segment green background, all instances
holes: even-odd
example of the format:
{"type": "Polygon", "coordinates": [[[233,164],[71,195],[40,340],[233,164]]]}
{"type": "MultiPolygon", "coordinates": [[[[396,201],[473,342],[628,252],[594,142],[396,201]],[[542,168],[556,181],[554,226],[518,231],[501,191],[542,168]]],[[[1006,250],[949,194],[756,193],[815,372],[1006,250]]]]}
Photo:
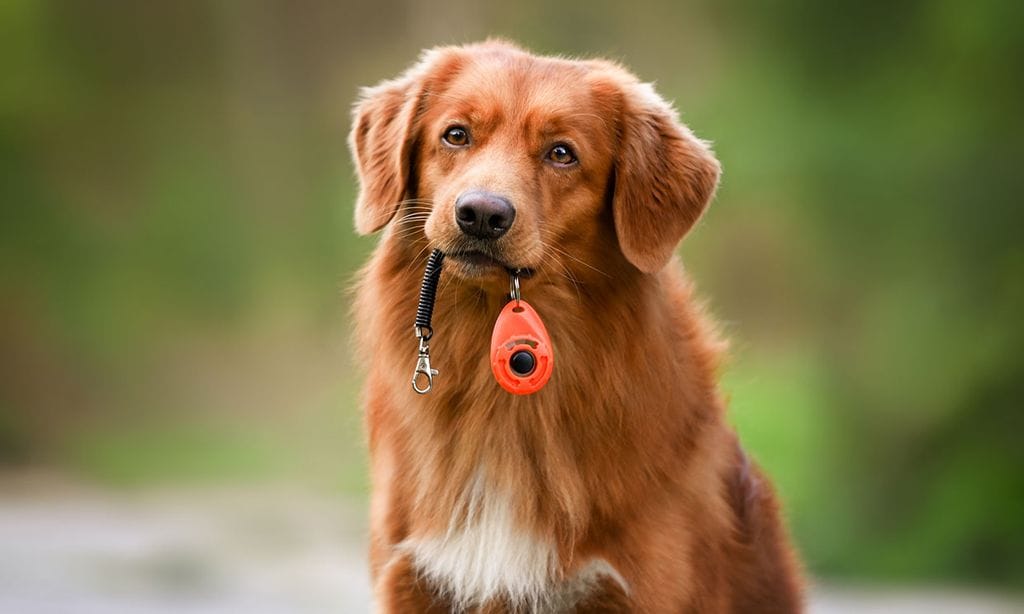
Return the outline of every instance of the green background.
{"type": "Polygon", "coordinates": [[[354,179],[345,141],[356,88],[398,74],[425,47],[501,34],[541,52],[618,58],[676,103],[689,126],[713,143],[726,171],[716,203],[681,248],[682,259],[732,341],[732,358],[723,376],[735,422],[748,448],[773,476],[810,571],[829,578],[970,583],[1024,589],[1024,385],[1023,98],[1024,4],[1016,2],[624,2],[550,3],[533,0],[489,7],[471,2],[77,2],[8,0],[0,5],[0,466],[9,472],[43,466],[116,489],[283,480],[364,497],[367,483],[358,404],[360,362],[349,346],[348,285],[375,242],[351,231],[354,179]]]}

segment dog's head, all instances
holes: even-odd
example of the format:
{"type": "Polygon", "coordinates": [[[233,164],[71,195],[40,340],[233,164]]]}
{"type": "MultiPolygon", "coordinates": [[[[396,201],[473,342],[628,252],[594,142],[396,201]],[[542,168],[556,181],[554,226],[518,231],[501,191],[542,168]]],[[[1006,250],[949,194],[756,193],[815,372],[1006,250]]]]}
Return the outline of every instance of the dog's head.
{"type": "Polygon", "coordinates": [[[534,56],[506,43],[489,42],[471,46],[438,48],[425,53],[420,62],[398,78],[366,90],[356,108],[350,142],[356,160],[361,187],[356,208],[356,227],[360,233],[373,233],[391,222],[396,237],[425,239],[448,254],[450,268],[463,277],[487,278],[512,268],[542,270],[554,260],[565,271],[596,264],[611,241],[628,262],[647,274],[664,267],[680,239],[693,226],[711,199],[719,178],[719,165],[706,144],[696,138],[652,88],[613,63],[599,61],[578,61],[534,56]]]}

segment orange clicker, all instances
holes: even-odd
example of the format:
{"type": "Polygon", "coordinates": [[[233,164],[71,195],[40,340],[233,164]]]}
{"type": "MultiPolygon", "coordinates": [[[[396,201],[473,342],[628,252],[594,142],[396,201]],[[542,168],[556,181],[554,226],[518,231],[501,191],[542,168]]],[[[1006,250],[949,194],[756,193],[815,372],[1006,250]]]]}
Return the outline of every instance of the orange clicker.
{"type": "Polygon", "coordinates": [[[514,299],[505,305],[496,320],[492,335],[491,350],[491,367],[497,382],[508,392],[519,395],[532,394],[541,389],[550,379],[553,369],[553,353],[549,336],[537,312],[525,301],[514,299]]]}

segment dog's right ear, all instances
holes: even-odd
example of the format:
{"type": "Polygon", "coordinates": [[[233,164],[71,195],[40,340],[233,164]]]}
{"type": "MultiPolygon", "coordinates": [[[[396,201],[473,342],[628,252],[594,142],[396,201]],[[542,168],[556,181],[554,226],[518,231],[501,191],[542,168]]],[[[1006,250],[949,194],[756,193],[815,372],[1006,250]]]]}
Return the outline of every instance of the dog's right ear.
{"type": "Polygon", "coordinates": [[[419,98],[420,80],[407,74],[400,78],[363,90],[361,98],[354,110],[349,143],[356,165],[360,187],[355,209],[355,227],[360,234],[369,234],[380,229],[388,223],[394,215],[405,193],[410,173],[410,157],[414,139],[413,127],[419,98]]]}
{"type": "Polygon", "coordinates": [[[419,62],[400,77],[363,90],[353,112],[353,120],[349,143],[356,165],[360,188],[355,210],[355,227],[360,234],[369,234],[381,229],[393,218],[407,190],[412,170],[412,157],[417,135],[416,123],[423,110],[425,95],[429,88],[436,87],[439,77],[452,72],[455,50],[451,48],[438,48],[425,53],[419,62]]]}

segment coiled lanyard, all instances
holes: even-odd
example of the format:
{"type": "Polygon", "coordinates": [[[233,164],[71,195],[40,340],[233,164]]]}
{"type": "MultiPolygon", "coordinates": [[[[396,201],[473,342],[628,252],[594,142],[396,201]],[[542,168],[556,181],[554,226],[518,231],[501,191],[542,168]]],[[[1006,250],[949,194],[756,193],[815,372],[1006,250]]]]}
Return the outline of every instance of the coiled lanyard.
{"type": "Polygon", "coordinates": [[[444,253],[438,249],[434,249],[428,259],[420,290],[415,321],[415,334],[418,341],[418,356],[416,366],[412,380],[412,387],[419,394],[426,394],[431,390],[433,383],[433,377],[437,375],[438,371],[430,367],[429,348],[429,342],[433,335],[433,329],[431,325],[432,315],[441,271],[444,259],[444,253]]]}

